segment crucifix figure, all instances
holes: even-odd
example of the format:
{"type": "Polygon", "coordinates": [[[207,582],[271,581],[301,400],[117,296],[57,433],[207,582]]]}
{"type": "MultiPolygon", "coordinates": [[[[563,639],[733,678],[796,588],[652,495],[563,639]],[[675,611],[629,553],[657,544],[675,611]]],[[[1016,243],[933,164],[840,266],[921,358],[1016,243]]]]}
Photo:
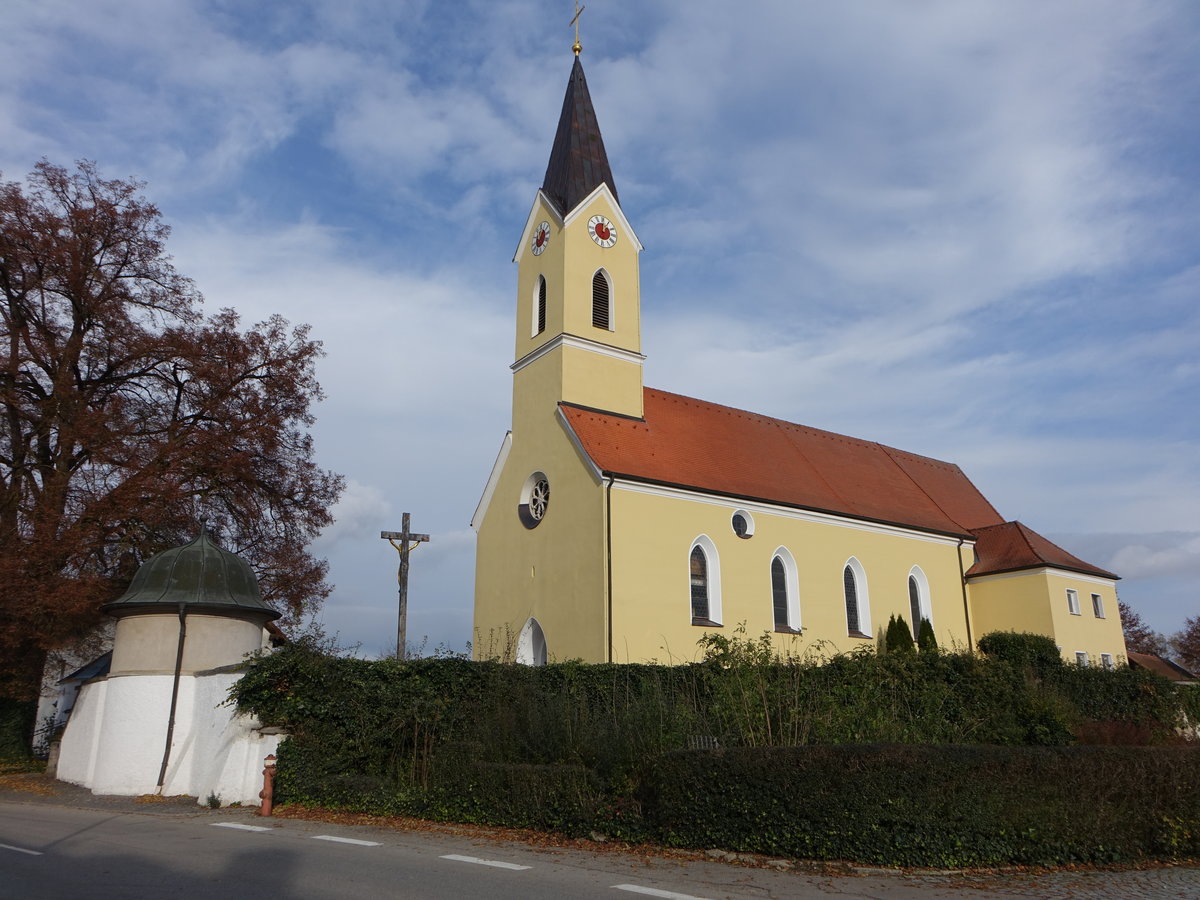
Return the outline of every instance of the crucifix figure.
{"type": "Polygon", "coordinates": [[[574,26],[575,32],[575,41],[573,47],[574,54],[578,56],[581,52],[582,48],[579,36],[579,20],[582,13],[586,7],[579,4],[578,0],[575,0],[576,11],[574,16],[569,23],[569,27],[574,26]]]}
{"type": "Polygon", "coordinates": [[[416,534],[410,532],[411,515],[405,511],[402,515],[402,532],[381,531],[381,538],[389,541],[399,552],[400,560],[398,573],[399,595],[399,608],[397,634],[397,658],[406,659],[406,646],[407,591],[410,553],[419,543],[431,541],[429,534],[416,534]]]}

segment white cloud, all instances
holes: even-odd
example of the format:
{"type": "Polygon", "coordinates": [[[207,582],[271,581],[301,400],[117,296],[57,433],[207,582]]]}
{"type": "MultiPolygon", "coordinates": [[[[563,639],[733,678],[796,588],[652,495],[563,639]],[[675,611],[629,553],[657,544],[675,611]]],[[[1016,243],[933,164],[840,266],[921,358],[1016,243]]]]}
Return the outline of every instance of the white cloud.
{"type": "Polygon", "coordinates": [[[314,551],[320,554],[328,554],[338,542],[374,538],[380,530],[379,525],[390,514],[391,506],[379,488],[361,483],[353,479],[348,479],[343,493],[333,508],[334,523],[323,531],[314,543],[314,551]]]}
{"type": "MultiPolygon", "coordinates": [[[[1145,577],[1184,576],[1200,580],[1200,534],[1175,534],[1139,536],[1138,542],[1120,548],[1112,557],[1112,565],[1128,578],[1145,577]]],[[[1200,606],[1200,596],[1196,599],[1200,606]]]]}

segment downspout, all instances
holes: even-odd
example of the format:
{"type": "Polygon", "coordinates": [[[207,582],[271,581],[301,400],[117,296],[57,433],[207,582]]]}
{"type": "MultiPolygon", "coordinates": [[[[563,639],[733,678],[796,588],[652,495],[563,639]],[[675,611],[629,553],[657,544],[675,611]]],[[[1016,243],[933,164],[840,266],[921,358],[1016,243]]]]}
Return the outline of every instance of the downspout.
{"type": "Polygon", "coordinates": [[[973,651],[974,645],[972,636],[970,611],[966,588],[965,573],[962,558],[962,550],[966,539],[960,537],[958,544],[957,554],[960,571],[960,582],[964,607],[965,624],[966,624],[968,648],[973,651]]]}
{"type": "Polygon", "coordinates": [[[179,630],[177,646],[177,651],[167,731],[162,761],[157,783],[158,793],[162,791],[169,761],[175,723],[178,696],[186,635],[186,605],[181,602],[178,607],[179,623],[179,630]]]}
{"type": "Polygon", "coordinates": [[[607,615],[607,660],[610,664],[613,660],[613,604],[612,589],[613,585],[612,564],[612,506],[611,501],[613,484],[616,476],[610,473],[606,491],[606,539],[607,615]]]}

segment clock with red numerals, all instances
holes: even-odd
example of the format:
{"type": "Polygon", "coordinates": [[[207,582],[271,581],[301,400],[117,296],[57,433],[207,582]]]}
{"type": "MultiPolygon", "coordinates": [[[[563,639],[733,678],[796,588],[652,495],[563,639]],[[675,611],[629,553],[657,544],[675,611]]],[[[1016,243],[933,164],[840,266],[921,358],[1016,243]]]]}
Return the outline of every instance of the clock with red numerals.
{"type": "Polygon", "coordinates": [[[602,215],[597,215],[590,218],[588,222],[588,229],[592,240],[602,248],[611,248],[617,241],[617,231],[612,222],[602,215]]]}
{"type": "Polygon", "coordinates": [[[531,247],[532,253],[536,256],[541,255],[549,244],[550,238],[550,227],[548,222],[544,221],[537,226],[531,242],[531,247]]]}

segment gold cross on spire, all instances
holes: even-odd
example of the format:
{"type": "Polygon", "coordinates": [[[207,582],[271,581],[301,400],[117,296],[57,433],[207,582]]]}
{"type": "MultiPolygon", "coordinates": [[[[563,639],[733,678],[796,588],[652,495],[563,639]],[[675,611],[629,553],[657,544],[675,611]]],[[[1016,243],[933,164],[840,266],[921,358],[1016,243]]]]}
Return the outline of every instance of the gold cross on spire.
{"type": "Polygon", "coordinates": [[[574,16],[569,23],[569,27],[574,25],[575,31],[575,40],[572,50],[577,57],[582,49],[579,36],[579,20],[582,13],[586,7],[579,4],[579,0],[575,0],[576,11],[574,16]]]}

